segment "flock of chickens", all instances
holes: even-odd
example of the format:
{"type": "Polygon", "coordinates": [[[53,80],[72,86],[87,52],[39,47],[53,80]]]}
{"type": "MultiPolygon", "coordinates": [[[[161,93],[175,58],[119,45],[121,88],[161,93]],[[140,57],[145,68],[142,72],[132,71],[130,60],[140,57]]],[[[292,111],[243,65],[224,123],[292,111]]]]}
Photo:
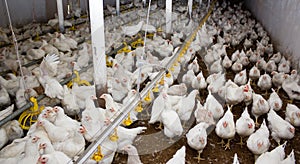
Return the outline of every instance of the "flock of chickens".
{"type": "MultiPolygon", "coordinates": [[[[225,150],[230,149],[230,140],[237,135],[241,136],[240,144],[244,145],[245,137],[247,147],[256,157],[256,163],[264,163],[271,161],[278,163],[295,163],[294,150],[286,157],[284,149],[289,139],[293,139],[296,129],[300,124],[300,109],[291,102],[300,100],[299,77],[296,70],[292,70],[290,61],[283,55],[275,52],[269,38],[261,25],[250,17],[250,12],[241,10],[241,4],[230,5],[225,1],[217,2],[212,14],[207,21],[197,33],[196,39],[192,42],[185,55],[176,60],[157,86],[159,91],[150,90],[147,97],[141,99],[141,105],[144,109],[149,108],[149,125],[160,122],[159,128],[163,131],[164,135],[172,140],[185,135],[188,146],[198,152],[197,161],[206,160],[201,155],[207,145],[208,129],[214,128],[216,134],[222,139],[221,143],[225,150]],[[284,90],[291,101],[284,109],[279,90],[284,90]],[[234,120],[235,106],[245,106],[241,116],[234,120]],[[187,122],[194,117],[197,123],[185,133],[187,122]],[[277,148],[270,150],[270,136],[279,144],[277,148]],[[199,65],[200,60],[205,62],[209,75],[199,65]],[[244,45],[232,53],[228,53],[228,48],[244,45]],[[285,119],[276,113],[285,109],[285,119]],[[266,92],[263,96],[255,92],[256,88],[266,92]],[[235,73],[234,77],[228,78],[229,71],[235,73]],[[203,95],[207,90],[208,96],[203,100],[203,95]],[[259,124],[260,117],[267,117],[259,124]],[[288,140],[282,144],[281,140],[288,140]]],[[[174,56],[186,37],[190,35],[199,20],[208,9],[200,0],[199,7],[189,16],[180,13],[188,13],[187,7],[177,6],[173,16],[173,33],[170,40],[164,39],[164,33],[156,30],[161,22],[157,15],[164,15],[164,11],[157,8],[151,7],[158,13],[151,15],[149,26],[140,20],[146,16],[145,12],[137,12],[140,19],[133,23],[138,24],[119,27],[131,17],[125,16],[113,17],[105,21],[110,28],[106,27],[106,49],[110,49],[116,45],[115,41],[123,37],[130,37],[147,28],[156,34],[145,42],[145,50],[141,47],[117,54],[114,58],[107,57],[113,63],[111,67],[107,67],[108,93],[95,98],[95,86],[81,86],[74,83],[72,88],[59,84],[63,79],[71,75],[74,70],[88,69],[80,74],[80,78],[93,82],[93,68],[89,66],[92,58],[91,45],[85,42],[79,45],[75,38],[81,37],[89,39],[89,28],[84,26],[74,32],[47,34],[36,40],[29,39],[20,43],[19,49],[21,56],[21,63],[43,58],[42,62],[37,66],[21,67],[23,77],[15,74],[21,71],[16,63],[13,47],[2,48],[0,57],[1,65],[1,70],[12,70],[4,77],[0,77],[0,106],[9,106],[0,114],[1,120],[13,112],[15,106],[19,109],[28,102],[28,97],[38,97],[37,88],[42,88],[47,97],[40,102],[45,108],[25,135],[16,120],[11,121],[0,128],[0,163],[73,163],[84,151],[87,144],[93,142],[103,131],[121,112],[123,105],[131,101],[138,93],[135,87],[139,85],[147,85],[174,56]],[[96,107],[94,101],[99,98],[105,99],[105,108],[96,107]],[[15,96],[15,100],[10,99],[15,96]]],[[[148,126],[141,126],[130,129],[120,124],[110,136],[100,145],[101,163],[112,163],[116,152],[126,151],[128,155],[127,163],[134,164],[142,163],[134,143],[136,136],[146,131],[148,126]]],[[[180,163],[185,163],[186,149],[184,145],[167,163],[171,164],[180,163]]],[[[140,116],[139,110],[132,110],[127,118],[133,122],[138,120],[140,116]]],[[[97,163],[93,157],[84,163],[97,163]]],[[[234,163],[238,163],[238,157],[240,152],[236,152],[234,163]]]]}

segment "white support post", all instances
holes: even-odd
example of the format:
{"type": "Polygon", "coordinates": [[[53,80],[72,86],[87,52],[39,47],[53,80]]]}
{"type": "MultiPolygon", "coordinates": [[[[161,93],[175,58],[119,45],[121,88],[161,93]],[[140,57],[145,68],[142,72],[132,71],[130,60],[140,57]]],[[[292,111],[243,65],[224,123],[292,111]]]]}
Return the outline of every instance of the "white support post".
{"type": "Polygon", "coordinates": [[[172,0],[166,0],[166,32],[167,34],[171,34],[172,32],[172,0]]]}
{"type": "Polygon", "coordinates": [[[190,19],[192,18],[192,10],[193,0],[188,0],[188,8],[190,19]]]}
{"type": "Polygon", "coordinates": [[[62,0],[58,0],[56,1],[57,3],[57,10],[58,14],[59,26],[60,32],[64,32],[64,18],[63,11],[62,0]]]}
{"type": "Polygon", "coordinates": [[[119,16],[120,12],[120,0],[116,0],[116,15],[119,16]]]}
{"type": "Polygon", "coordinates": [[[94,74],[94,82],[96,89],[96,93],[97,97],[98,97],[104,93],[107,93],[107,81],[106,62],[105,45],[104,24],[103,2],[103,0],[90,0],[89,2],[90,16],[91,33],[92,47],[93,58],[94,74]]]}

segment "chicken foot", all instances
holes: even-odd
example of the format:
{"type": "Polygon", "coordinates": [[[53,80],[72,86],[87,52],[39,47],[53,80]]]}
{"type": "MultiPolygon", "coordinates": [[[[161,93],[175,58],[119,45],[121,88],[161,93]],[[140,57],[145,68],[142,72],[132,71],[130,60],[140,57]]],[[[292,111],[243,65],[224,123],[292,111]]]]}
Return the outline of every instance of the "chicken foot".
{"type": "Polygon", "coordinates": [[[232,139],[228,139],[228,142],[226,143],[224,147],[225,147],[225,150],[230,149],[230,140],[232,139]]]}
{"type": "Polygon", "coordinates": [[[201,157],[202,150],[200,151],[198,151],[198,156],[193,158],[198,160],[199,163],[201,160],[205,160],[206,159],[202,158],[201,157]]]}

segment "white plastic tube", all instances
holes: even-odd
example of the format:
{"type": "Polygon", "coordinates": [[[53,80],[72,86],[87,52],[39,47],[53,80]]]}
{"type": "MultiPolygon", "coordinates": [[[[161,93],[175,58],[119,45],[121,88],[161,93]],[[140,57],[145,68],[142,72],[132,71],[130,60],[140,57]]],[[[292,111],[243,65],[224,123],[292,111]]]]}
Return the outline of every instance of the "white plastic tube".
{"type": "Polygon", "coordinates": [[[59,26],[60,32],[64,32],[64,18],[63,11],[62,0],[58,0],[56,1],[57,3],[57,10],[58,16],[59,26]]]}

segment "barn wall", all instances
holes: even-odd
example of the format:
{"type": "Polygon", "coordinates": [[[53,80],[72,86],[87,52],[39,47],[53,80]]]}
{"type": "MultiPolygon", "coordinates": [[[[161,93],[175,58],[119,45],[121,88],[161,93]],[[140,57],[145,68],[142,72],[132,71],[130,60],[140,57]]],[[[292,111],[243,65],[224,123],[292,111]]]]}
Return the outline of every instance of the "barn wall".
{"type": "Polygon", "coordinates": [[[257,19],[262,23],[265,28],[269,33],[272,39],[274,45],[278,48],[280,52],[284,52],[287,55],[292,55],[295,62],[294,63],[298,70],[300,67],[299,61],[300,59],[300,0],[287,0],[289,1],[283,0],[245,0],[247,6],[252,12],[257,19]]]}
{"type": "MultiPolygon", "coordinates": [[[[35,13],[35,20],[38,22],[47,22],[47,20],[54,18],[54,14],[57,12],[56,9],[56,0],[7,0],[13,25],[13,26],[18,27],[33,22],[33,17],[35,13]]],[[[8,19],[4,0],[1,0],[0,3],[0,27],[8,27],[8,19]]],[[[85,12],[87,8],[89,0],[63,0],[64,10],[64,15],[68,14],[67,13],[67,7],[68,1],[80,2],[81,9],[85,12]]],[[[115,0],[103,0],[104,4],[105,7],[107,5],[105,4],[115,5],[115,0]]],[[[121,2],[128,2],[131,0],[121,0],[121,2]]]]}

